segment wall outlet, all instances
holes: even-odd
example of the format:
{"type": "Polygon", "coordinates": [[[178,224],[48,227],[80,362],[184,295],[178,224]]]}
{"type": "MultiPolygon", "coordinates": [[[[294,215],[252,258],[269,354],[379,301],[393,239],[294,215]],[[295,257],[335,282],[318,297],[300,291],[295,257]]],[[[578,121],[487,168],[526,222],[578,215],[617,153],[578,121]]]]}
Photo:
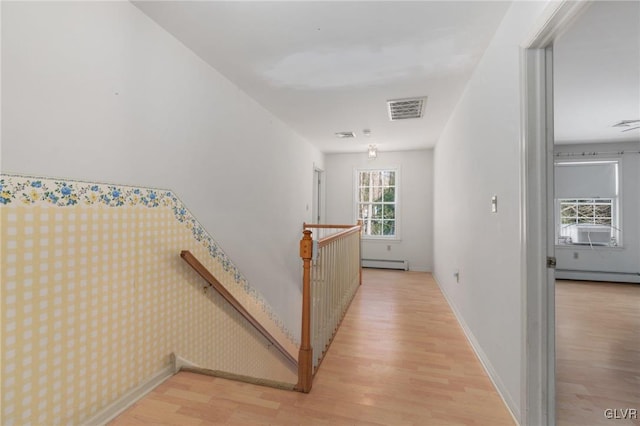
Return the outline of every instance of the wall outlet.
{"type": "Polygon", "coordinates": [[[391,245],[387,245],[387,251],[391,251],[391,245]]]}
{"type": "Polygon", "coordinates": [[[574,252],[573,255],[573,259],[577,259],[579,258],[579,254],[578,252],[574,252]]]}

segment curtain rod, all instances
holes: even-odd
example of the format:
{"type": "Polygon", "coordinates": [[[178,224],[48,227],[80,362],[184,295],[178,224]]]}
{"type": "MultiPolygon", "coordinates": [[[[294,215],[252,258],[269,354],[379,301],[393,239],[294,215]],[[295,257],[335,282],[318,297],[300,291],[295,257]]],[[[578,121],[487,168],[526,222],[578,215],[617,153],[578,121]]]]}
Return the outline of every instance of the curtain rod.
{"type": "Polygon", "coordinates": [[[640,151],[627,151],[623,150],[621,151],[587,152],[562,152],[554,153],[554,157],[582,157],[602,155],[613,155],[636,154],[640,154],[640,151]]]}

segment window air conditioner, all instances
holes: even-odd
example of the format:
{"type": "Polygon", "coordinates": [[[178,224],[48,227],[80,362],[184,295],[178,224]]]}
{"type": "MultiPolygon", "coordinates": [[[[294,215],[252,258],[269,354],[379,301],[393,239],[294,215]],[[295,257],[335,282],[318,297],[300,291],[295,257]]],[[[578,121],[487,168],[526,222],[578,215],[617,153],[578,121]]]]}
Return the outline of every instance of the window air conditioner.
{"type": "Polygon", "coordinates": [[[577,225],[577,244],[596,245],[609,245],[611,238],[611,227],[598,225],[577,225]]]}

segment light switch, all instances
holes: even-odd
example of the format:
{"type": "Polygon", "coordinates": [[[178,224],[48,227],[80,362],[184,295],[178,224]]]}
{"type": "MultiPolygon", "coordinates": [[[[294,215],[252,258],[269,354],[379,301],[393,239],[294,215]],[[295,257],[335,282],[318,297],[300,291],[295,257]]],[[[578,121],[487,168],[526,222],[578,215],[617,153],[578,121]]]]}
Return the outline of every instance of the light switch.
{"type": "Polygon", "coordinates": [[[497,213],[498,208],[497,207],[497,197],[495,194],[491,199],[491,212],[493,213],[497,213]]]}

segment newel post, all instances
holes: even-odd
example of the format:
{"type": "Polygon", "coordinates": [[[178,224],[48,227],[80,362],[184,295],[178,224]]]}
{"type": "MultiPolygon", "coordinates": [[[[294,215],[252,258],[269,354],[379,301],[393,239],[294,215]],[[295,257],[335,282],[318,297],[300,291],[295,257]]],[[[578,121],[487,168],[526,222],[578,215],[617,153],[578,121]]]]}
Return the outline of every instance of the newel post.
{"type": "Polygon", "coordinates": [[[301,344],[299,352],[298,363],[298,379],[297,390],[307,393],[311,390],[312,384],[312,350],[310,342],[310,316],[311,305],[310,301],[311,291],[310,287],[311,271],[311,264],[313,247],[313,243],[310,230],[303,230],[303,237],[300,242],[300,256],[303,261],[303,286],[301,344]]]}

